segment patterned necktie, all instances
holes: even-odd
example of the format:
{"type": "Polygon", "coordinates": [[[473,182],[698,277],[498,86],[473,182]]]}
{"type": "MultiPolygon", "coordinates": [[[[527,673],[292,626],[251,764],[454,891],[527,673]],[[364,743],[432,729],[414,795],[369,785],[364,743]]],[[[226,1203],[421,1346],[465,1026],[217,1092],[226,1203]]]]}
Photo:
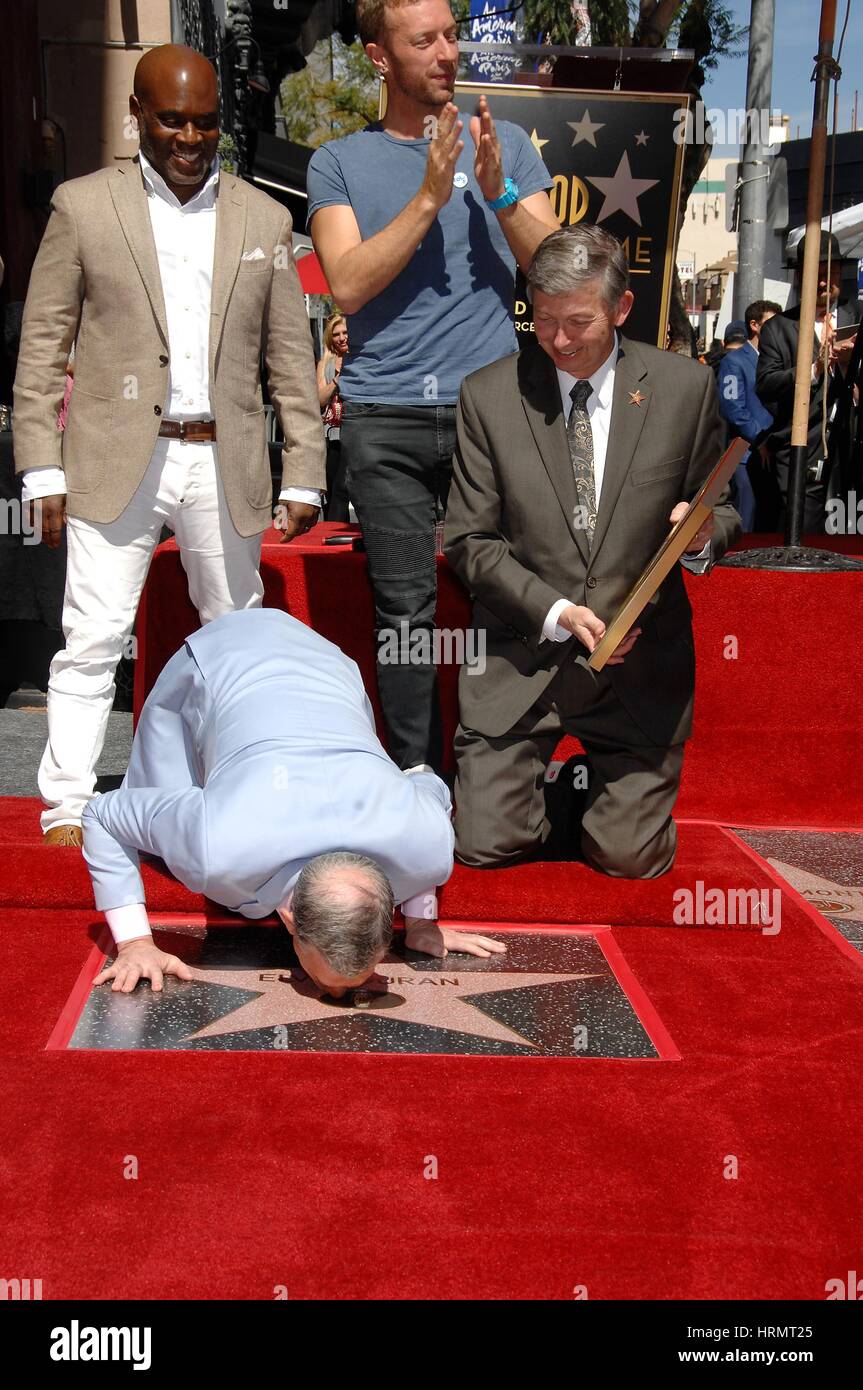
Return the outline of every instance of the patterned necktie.
{"type": "Polygon", "coordinates": [[[575,481],[577,497],[589,547],[591,545],[596,524],[597,509],[595,489],[593,437],[587,406],[587,401],[593,389],[589,381],[577,381],[570,393],[572,406],[567,427],[567,436],[575,481]]]}

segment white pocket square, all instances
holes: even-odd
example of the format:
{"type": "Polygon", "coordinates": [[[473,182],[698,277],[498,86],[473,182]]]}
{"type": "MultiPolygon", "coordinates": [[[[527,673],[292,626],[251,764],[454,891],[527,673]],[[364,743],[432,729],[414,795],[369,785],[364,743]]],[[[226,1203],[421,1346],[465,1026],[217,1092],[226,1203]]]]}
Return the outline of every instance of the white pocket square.
{"type": "Polygon", "coordinates": [[[265,259],[264,253],[261,247],[257,247],[252,251],[244,253],[241,259],[244,261],[249,261],[265,259]]]}

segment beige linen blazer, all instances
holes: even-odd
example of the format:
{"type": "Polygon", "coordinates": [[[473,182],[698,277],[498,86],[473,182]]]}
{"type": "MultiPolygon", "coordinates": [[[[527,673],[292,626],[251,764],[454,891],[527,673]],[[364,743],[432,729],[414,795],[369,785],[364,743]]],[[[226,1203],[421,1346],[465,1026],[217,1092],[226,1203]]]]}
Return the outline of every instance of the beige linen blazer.
{"type": "MultiPolygon", "coordinates": [[[[23,321],[14,397],[14,442],[16,471],[60,465],[66,473],[68,515],[103,524],[117,519],[139,486],[152,455],[167,394],[170,349],[160,274],[141,170],[138,159],[61,184],[54,194],[51,216],[33,268],[23,321]],[[75,341],[75,379],[65,433],[57,430],[68,352],[75,341]]],[[[282,486],[325,487],[325,453],[308,319],[291,249],[291,218],[282,206],[235,175],[219,174],[209,342],[210,401],[217,428],[218,463],[233,524],[242,536],[257,534],[270,524],[272,492],[259,364],[264,353],[271,398],[284,433],[282,486]],[[263,257],[243,260],[243,255],[261,249],[263,257]]]]}

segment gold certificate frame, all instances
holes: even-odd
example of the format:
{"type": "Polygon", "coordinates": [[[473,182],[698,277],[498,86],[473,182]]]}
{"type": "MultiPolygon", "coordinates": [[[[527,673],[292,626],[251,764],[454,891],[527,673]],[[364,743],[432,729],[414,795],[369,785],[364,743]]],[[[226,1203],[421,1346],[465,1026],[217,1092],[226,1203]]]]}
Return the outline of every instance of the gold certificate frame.
{"type": "Polygon", "coordinates": [[[626,598],[587,663],[590,670],[601,671],[676,563],[681,557],[694,536],[710,514],[750,446],[744,439],[736,438],[732,442],[693,499],[687,512],[675,525],[626,598]]]}

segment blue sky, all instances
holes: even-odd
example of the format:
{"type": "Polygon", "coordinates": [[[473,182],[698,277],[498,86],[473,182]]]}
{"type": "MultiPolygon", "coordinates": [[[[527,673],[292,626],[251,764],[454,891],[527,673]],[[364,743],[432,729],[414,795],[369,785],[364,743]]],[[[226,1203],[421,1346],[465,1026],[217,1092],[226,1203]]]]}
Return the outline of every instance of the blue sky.
{"type": "MultiPolygon", "coordinates": [[[[790,138],[795,138],[798,123],[801,139],[811,132],[814,86],[810,80],[817,46],[820,5],[819,0],[775,0],[776,22],[773,73],[772,106],[791,116],[790,138]]],[[[851,0],[851,12],[841,58],[843,74],[839,87],[839,132],[850,130],[855,85],[860,89],[858,127],[863,125],[863,0],[851,0]]],[[[747,63],[745,56],[738,59],[721,59],[718,68],[709,75],[704,91],[705,105],[721,108],[745,107],[747,63]]],[[[728,0],[729,8],[740,25],[749,25],[750,0],[728,0]]],[[[839,0],[834,55],[838,46],[847,0],[839,0]]],[[[717,147],[716,154],[731,155],[734,150],[717,147]]],[[[832,91],[828,127],[832,130],[832,91]]]]}

